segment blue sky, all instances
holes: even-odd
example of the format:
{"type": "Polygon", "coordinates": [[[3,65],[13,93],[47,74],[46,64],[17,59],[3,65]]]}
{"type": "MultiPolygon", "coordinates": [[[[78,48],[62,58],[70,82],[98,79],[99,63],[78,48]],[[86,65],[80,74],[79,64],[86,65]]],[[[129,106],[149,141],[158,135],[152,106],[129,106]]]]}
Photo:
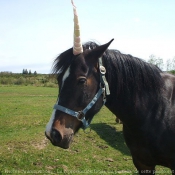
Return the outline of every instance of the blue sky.
{"type": "MultiPolygon", "coordinates": [[[[82,41],[85,42],[90,40],[99,42],[101,45],[113,38],[115,39],[110,48],[119,50],[123,53],[126,53],[147,60],[151,54],[163,58],[165,62],[167,59],[175,57],[175,15],[174,11],[175,7],[175,0],[109,0],[111,1],[103,0],[73,0],[76,6],[78,11],[81,30],[82,41]]],[[[57,55],[71,47],[73,42],[73,12],[71,2],[71,0],[0,0],[0,71],[9,71],[21,73],[23,68],[40,73],[50,73],[53,60],[55,59],[57,55]]]]}

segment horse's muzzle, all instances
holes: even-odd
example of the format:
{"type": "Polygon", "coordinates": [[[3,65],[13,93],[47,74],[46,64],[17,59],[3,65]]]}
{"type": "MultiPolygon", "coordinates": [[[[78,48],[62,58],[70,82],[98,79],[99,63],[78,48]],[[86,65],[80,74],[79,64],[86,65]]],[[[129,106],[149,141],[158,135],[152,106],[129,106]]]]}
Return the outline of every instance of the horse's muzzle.
{"type": "Polygon", "coordinates": [[[56,146],[60,147],[64,149],[68,149],[69,148],[73,138],[73,134],[74,136],[73,132],[68,133],[64,134],[63,134],[59,131],[58,130],[53,128],[48,136],[46,132],[45,133],[46,137],[50,140],[53,145],[56,146]]]}

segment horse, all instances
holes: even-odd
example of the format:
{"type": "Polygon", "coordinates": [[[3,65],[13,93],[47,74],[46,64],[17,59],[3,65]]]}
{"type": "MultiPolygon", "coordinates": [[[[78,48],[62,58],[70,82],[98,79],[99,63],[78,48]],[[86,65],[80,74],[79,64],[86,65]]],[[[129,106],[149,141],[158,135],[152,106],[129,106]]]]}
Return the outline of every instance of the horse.
{"type": "Polygon", "coordinates": [[[155,65],[148,63],[141,59],[128,54],[124,54],[117,50],[108,48],[113,40],[103,45],[100,45],[94,42],[88,42],[83,45],[83,52],[77,55],[73,55],[73,47],[60,54],[55,60],[53,66],[53,73],[57,74],[57,78],[59,87],[59,95],[49,122],[46,127],[45,133],[47,137],[53,145],[66,149],[70,147],[74,135],[80,128],[84,129],[89,126],[94,116],[104,105],[116,116],[123,122],[123,133],[126,144],[130,151],[132,157],[133,163],[140,174],[154,174],[156,164],[170,168],[173,174],[175,174],[175,76],[162,71],[155,65]]]}

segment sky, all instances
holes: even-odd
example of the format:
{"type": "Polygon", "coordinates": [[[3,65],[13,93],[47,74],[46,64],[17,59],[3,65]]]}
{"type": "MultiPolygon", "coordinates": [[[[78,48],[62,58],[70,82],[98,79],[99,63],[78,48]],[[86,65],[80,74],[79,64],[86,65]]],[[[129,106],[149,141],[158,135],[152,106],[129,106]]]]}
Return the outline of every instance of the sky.
{"type": "MultiPolygon", "coordinates": [[[[166,62],[166,60],[175,57],[175,0],[89,0],[74,0],[78,12],[81,31],[82,42],[95,41],[103,45],[113,38],[115,39],[108,49],[117,49],[123,53],[132,55],[148,61],[150,55],[154,55],[161,58],[166,62]]],[[[23,68],[33,71],[31,72],[37,71],[37,73],[50,73],[53,61],[60,53],[72,47],[73,39],[73,11],[71,3],[71,0],[0,0],[0,72],[5,71],[10,71],[14,73],[22,73],[23,68]]]]}

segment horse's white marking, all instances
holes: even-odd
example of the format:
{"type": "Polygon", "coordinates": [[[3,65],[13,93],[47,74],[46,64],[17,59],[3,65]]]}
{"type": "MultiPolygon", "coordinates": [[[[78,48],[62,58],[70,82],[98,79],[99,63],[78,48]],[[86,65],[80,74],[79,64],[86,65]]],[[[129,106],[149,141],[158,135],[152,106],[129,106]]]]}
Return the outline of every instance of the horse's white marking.
{"type": "Polygon", "coordinates": [[[50,134],[52,127],[55,117],[56,110],[54,109],[52,113],[51,117],[47,125],[46,126],[46,134],[49,138],[50,136],[50,134]]]}
{"type": "Polygon", "coordinates": [[[62,85],[61,89],[63,86],[65,81],[68,77],[70,73],[70,66],[69,66],[63,76],[62,81],[62,85]]]}
{"type": "MultiPolygon", "coordinates": [[[[46,126],[46,134],[49,138],[50,136],[50,134],[52,127],[55,117],[56,110],[54,109],[52,113],[51,117],[47,125],[46,126]]],[[[63,86],[65,81],[68,77],[70,73],[70,65],[65,72],[62,79],[62,85],[61,89],[63,86]]]]}

